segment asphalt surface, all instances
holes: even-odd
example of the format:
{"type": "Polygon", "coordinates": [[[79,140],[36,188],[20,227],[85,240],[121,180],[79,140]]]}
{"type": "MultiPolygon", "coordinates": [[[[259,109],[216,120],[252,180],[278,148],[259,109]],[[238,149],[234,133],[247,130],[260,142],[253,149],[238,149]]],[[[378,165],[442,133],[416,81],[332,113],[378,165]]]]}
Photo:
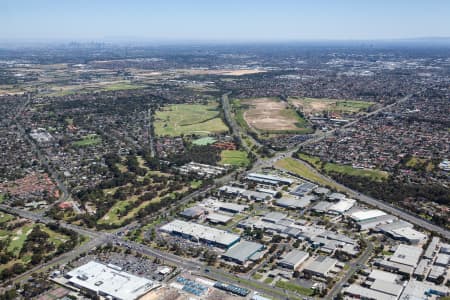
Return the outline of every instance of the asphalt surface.
{"type": "MultiPolygon", "coordinates": [[[[274,287],[268,287],[260,282],[224,272],[214,268],[206,267],[200,262],[184,258],[143,245],[123,239],[118,234],[137,224],[135,222],[119,229],[114,233],[100,232],[59,221],[31,212],[10,207],[0,204],[0,210],[44,223],[57,222],[62,226],[89,237],[90,240],[71,251],[63,254],[46,263],[42,264],[19,276],[20,278],[52,264],[68,262],[80,254],[105,243],[116,243],[141,253],[159,258],[163,261],[169,262],[183,269],[223,282],[237,284],[278,299],[283,295],[288,299],[294,297],[301,298],[305,296],[274,287]]],[[[388,212],[427,230],[434,231],[449,239],[450,235],[448,231],[381,201],[356,192],[334,181],[330,178],[322,174],[304,162],[300,161],[323,178],[339,186],[355,199],[388,212]]],[[[278,153],[272,158],[264,160],[258,159],[251,170],[254,171],[273,166],[276,161],[285,157],[290,157],[302,145],[316,142],[334,133],[334,131],[316,134],[310,139],[285,152],[278,153]]],[[[332,290],[330,294],[331,299],[339,292],[345,283],[370,257],[372,245],[369,243],[368,249],[351,265],[350,269],[346,274],[332,290]]],[[[228,121],[234,135],[241,141],[241,131],[230,114],[230,107],[228,99],[228,94],[222,95],[222,106],[224,110],[225,117],[228,121]]],[[[189,201],[194,197],[202,195],[216,186],[227,183],[233,180],[236,173],[234,172],[216,180],[215,184],[201,191],[197,191],[183,198],[180,203],[189,201]]],[[[341,130],[354,125],[361,120],[369,117],[409,99],[412,95],[408,95],[395,103],[381,108],[368,114],[362,118],[347,124],[338,130],[341,130]]],[[[63,192],[63,199],[69,197],[69,193],[54,171],[50,169],[53,178],[57,178],[57,184],[63,192]]],[[[42,162],[49,167],[48,162],[35,144],[31,141],[42,162]]]]}
{"type": "Polygon", "coordinates": [[[335,298],[341,291],[344,286],[351,277],[358,271],[363,268],[365,264],[369,259],[373,253],[373,244],[369,242],[367,246],[362,255],[355,261],[351,263],[350,264],[350,269],[346,271],[346,273],[341,279],[339,282],[337,282],[328,294],[329,295],[325,298],[331,300],[335,298]]]}

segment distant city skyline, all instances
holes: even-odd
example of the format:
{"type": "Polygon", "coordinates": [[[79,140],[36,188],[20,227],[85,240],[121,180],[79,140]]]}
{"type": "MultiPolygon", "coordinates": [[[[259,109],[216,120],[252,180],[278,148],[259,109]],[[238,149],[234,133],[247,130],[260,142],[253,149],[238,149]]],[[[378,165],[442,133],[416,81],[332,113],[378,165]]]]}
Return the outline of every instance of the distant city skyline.
{"type": "Polygon", "coordinates": [[[277,1],[257,0],[241,0],[213,1],[199,0],[185,1],[179,0],[151,1],[81,0],[73,1],[41,0],[37,1],[25,0],[2,0],[0,4],[0,40],[27,41],[80,40],[84,41],[125,40],[168,41],[185,40],[208,41],[285,41],[308,40],[353,40],[406,39],[428,37],[450,37],[450,1],[440,0],[403,0],[389,1],[385,0],[369,1],[345,0],[338,1],[324,0],[307,1],[299,0],[281,0],[277,1]]]}

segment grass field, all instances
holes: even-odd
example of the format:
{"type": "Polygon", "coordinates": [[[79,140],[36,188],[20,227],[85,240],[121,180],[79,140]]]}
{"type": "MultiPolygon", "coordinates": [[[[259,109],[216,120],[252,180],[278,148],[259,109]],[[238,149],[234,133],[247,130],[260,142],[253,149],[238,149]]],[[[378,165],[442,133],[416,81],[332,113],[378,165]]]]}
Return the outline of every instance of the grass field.
{"type": "Polygon", "coordinates": [[[329,99],[325,98],[305,98],[291,97],[287,100],[297,107],[301,107],[303,112],[308,115],[312,114],[316,114],[324,112],[333,112],[343,114],[353,114],[361,112],[365,112],[371,106],[375,103],[366,101],[352,100],[329,99]]]}
{"type": "Polygon", "coordinates": [[[284,158],[284,159],[277,161],[275,165],[281,168],[291,172],[311,181],[325,186],[331,186],[334,188],[339,189],[334,185],[328,181],[319,176],[308,168],[308,167],[304,165],[300,162],[292,158],[284,158]]]}
{"type": "Polygon", "coordinates": [[[216,142],[217,140],[211,137],[202,137],[204,138],[197,139],[192,142],[195,145],[200,145],[200,146],[212,144],[216,142]]]}
{"type": "Polygon", "coordinates": [[[6,223],[7,222],[15,218],[11,215],[6,213],[0,212],[0,224],[6,223]]]}
{"type": "Polygon", "coordinates": [[[213,133],[221,133],[229,131],[227,127],[219,116],[220,112],[219,112],[217,104],[212,102],[207,105],[197,104],[177,104],[164,107],[163,110],[157,111],[154,125],[155,129],[156,135],[161,136],[171,136],[190,135],[194,134],[199,135],[207,135],[213,133]]]}
{"type": "Polygon", "coordinates": [[[389,177],[388,173],[384,171],[373,169],[362,169],[354,168],[349,165],[343,165],[332,163],[325,163],[321,161],[319,157],[308,155],[303,153],[299,153],[299,158],[307,162],[319,170],[325,171],[327,173],[333,172],[353,176],[365,177],[372,181],[377,181],[379,182],[385,180],[389,177]]]}
{"type": "Polygon", "coordinates": [[[80,140],[73,142],[73,146],[78,147],[86,147],[96,145],[101,143],[102,139],[98,135],[94,134],[91,134],[84,137],[80,140]]]}
{"type": "Polygon", "coordinates": [[[279,280],[280,281],[277,281],[275,285],[276,287],[292,291],[292,292],[296,292],[303,295],[308,296],[312,296],[314,292],[311,288],[307,288],[296,284],[291,282],[279,280]]]}
{"type": "Polygon", "coordinates": [[[243,167],[247,166],[250,162],[250,161],[247,156],[247,152],[243,151],[235,150],[223,150],[221,153],[221,159],[220,164],[226,165],[226,164],[230,165],[243,167]]]}

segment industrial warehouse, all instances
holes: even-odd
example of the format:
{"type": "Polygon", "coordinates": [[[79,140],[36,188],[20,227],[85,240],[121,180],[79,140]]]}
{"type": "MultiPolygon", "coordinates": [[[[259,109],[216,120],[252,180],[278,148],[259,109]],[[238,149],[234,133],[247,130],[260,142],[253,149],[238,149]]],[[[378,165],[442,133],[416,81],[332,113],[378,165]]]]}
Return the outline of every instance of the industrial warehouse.
{"type": "Polygon", "coordinates": [[[65,277],[68,279],[68,284],[80,289],[86,294],[93,296],[102,296],[110,299],[125,300],[130,300],[137,299],[152,290],[160,286],[160,284],[145,278],[136,276],[126,272],[122,271],[120,267],[112,265],[106,265],[93,261],[91,261],[67,273],[65,277]]]}
{"type": "Polygon", "coordinates": [[[240,236],[235,234],[230,233],[226,231],[190,222],[186,222],[181,220],[175,220],[161,227],[161,231],[176,235],[179,235],[190,240],[216,246],[220,248],[228,249],[229,248],[240,240],[240,236]]]}

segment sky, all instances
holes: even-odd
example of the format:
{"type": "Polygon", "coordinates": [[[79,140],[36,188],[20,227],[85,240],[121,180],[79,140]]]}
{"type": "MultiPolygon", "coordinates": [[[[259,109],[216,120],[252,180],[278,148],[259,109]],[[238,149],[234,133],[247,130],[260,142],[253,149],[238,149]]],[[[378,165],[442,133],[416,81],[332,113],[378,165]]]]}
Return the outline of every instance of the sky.
{"type": "Polygon", "coordinates": [[[0,40],[44,41],[49,40],[78,40],[82,41],[123,40],[151,40],[246,41],[341,40],[364,40],[436,37],[450,37],[450,0],[267,0],[82,0],[0,0],[0,40]]]}

